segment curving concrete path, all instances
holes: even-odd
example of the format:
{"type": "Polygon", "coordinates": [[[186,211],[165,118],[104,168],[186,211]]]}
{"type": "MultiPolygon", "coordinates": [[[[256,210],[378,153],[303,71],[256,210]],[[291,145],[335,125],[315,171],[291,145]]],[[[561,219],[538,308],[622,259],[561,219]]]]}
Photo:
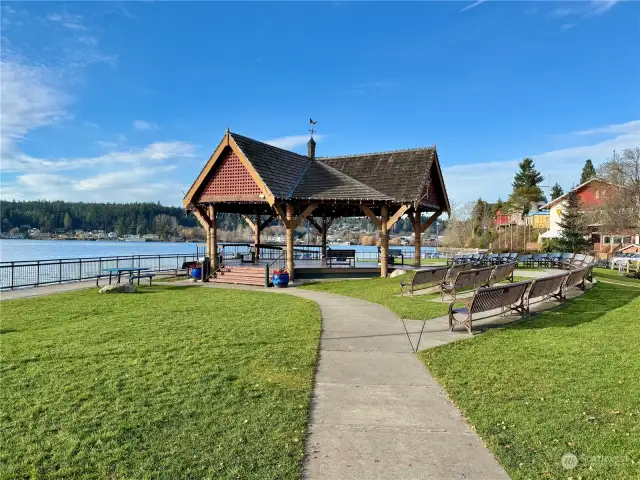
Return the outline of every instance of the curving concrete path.
{"type": "Polygon", "coordinates": [[[401,322],[394,314],[382,306],[353,298],[302,289],[289,289],[286,293],[313,300],[320,305],[323,322],[319,359],[314,388],[304,471],[305,477],[315,479],[509,479],[507,475],[462,417],[460,412],[449,400],[443,390],[413,353],[401,322]]]}

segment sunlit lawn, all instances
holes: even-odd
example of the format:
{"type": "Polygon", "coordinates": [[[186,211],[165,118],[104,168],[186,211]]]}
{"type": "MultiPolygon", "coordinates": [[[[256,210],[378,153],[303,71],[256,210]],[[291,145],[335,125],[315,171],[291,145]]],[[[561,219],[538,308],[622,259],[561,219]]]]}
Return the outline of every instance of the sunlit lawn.
{"type": "Polygon", "coordinates": [[[328,292],[362,299],[385,306],[402,318],[413,319],[425,319],[434,318],[446,314],[448,305],[444,303],[432,301],[439,298],[439,293],[422,295],[406,296],[399,297],[400,290],[399,286],[401,280],[408,281],[415,274],[411,272],[400,277],[392,278],[379,278],[356,280],[344,280],[310,283],[301,288],[328,292]]]}
{"type": "Polygon", "coordinates": [[[1,366],[2,374],[0,429],[0,478],[142,479],[213,478],[298,479],[320,329],[320,316],[317,304],[293,297],[263,293],[188,287],[155,286],[130,295],[99,295],[95,290],[2,302],[1,366]]]}
{"type": "MultiPolygon", "coordinates": [[[[424,320],[446,315],[448,310],[448,303],[438,301],[440,297],[439,290],[432,288],[425,291],[430,293],[400,296],[400,281],[409,282],[415,272],[409,270],[408,274],[393,278],[377,278],[357,280],[342,280],[308,283],[301,288],[321,291],[358,298],[382,305],[394,312],[400,318],[407,319],[424,320]]],[[[529,279],[528,278],[515,276],[513,280],[518,281],[529,279]]]]}
{"type": "Polygon", "coordinates": [[[516,325],[422,352],[419,356],[455,401],[513,479],[557,478],[588,479],[638,479],[640,473],[640,288],[601,283],[586,295],[558,308],[516,325]],[[561,458],[568,453],[577,456],[578,465],[570,470],[562,467],[561,458]]]}

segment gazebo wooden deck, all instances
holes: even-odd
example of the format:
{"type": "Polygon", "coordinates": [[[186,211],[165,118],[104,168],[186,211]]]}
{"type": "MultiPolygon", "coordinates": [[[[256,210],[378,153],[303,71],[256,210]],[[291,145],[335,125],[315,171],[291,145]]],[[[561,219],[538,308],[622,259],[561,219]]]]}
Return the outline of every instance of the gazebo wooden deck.
{"type": "MultiPolygon", "coordinates": [[[[217,274],[222,267],[218,258],[217,237],[216,213],[235,213],[243,216],[254,233],[254,269],[261,265],[260,234],[275,218],[286,228],[286,247],[283,252],[282,260],[291,278],[295,277],[302,261],[294,258],[294,231],[305,219],[322,235],[321,258],[327,257],[327,231],[335,218],[368,216],[377,227],[380,239],[380,264],[356,265],[355,270],[377,268],[383,278],[389,273],[388,258],[389,229],[404,215],[409,216],[415,230],[414,261],[419,266],[422,233],[444,212],[450,212],[449,203],[435,146],[423,148],[346,156],[315,158],[316,143],[312,136],[308,143],[308,155],[301,155],[228,131],[184,197],[184,207],[193,212],[207,232],[207,254],[211,262],[211,274],[217,274]]],[[[233,262],[225,261],[222,277],[229,274],[232,268],[251,268],[251,266],[233,267],[233,262]]],[[[314,268],[323,268],[321,263],[314,268]]]]}

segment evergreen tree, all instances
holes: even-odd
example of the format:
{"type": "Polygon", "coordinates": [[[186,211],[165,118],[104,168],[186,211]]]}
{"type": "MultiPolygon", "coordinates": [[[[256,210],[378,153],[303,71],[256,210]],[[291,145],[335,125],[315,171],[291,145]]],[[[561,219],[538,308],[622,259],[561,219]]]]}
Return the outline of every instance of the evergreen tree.
{"type": "Polygon", "coordinates": [[[544,200],[544,196],[539,184],[543,181],[543,177],[541,173],[535,169],[535,165],[532,159],[528,157],[522,160],[519,164],[519,171],[514,175],[513,187],[513,191],[509,198],[508,202],[512,210],[515,210],[524,214],[529,213],[531,202],[538,202],[544,200]]]}
{"type": "Polygon", "coordinates": [[[584,183],[590,179],[596,176],[596,171],[592,162],[591,159],[587,159],[583,168],[580,181],[580,184],[584,183]]]}
{"type": "Polygon", "coordinates": [[[525,157],[519,164],[519,169],[514,178],[513,186],[514,190],[524,187],[537,187],[544,179],[543,175],[535,169],[534,161],[529,157],[525,157]]]}
{"type": "Polygon", "coordinates": [[[577,192],[573,190],[568,194],[563,208],[560,217],[561,236],[558,240],[559,247],[564,251],[578,253],[586,250],[589,245],[589,241],[584,238],[588,235],[588,231],[585,219],[585,214],[580,209],[580,200],[577,192]]]}
{"type": "Polygon", "coordinates": [[[556,200],[554,199],[558,198],[564,194],[564,192],[561,186],[557,183],[556,184],[552,186],[550,194],[551,196],[551,200],[556,200]]]}

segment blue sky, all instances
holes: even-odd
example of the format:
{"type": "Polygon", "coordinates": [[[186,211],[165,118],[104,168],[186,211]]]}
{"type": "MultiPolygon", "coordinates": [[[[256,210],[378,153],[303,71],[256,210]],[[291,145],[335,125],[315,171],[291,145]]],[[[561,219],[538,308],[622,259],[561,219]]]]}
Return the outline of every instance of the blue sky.
{"type": "Polygon", "coordinates": [[[318,155],[333,155],[437,145],[451,201],[458,204],[480,197],[491,201],[508,196],[518,159],[532,155],[541,171],[566,189],[577,181],[586,157],[599,164],[616,149],[640,146],[640,109],[639,2],[452,2],[411,3],[361,2],[292,3],[134,2],[52,2],[32,3],[2,2],[1,153],[3,198],[102,201],[158,201],[176,206],[227,129],[305,153],[309,116],[318,120],[318,155]]]}

